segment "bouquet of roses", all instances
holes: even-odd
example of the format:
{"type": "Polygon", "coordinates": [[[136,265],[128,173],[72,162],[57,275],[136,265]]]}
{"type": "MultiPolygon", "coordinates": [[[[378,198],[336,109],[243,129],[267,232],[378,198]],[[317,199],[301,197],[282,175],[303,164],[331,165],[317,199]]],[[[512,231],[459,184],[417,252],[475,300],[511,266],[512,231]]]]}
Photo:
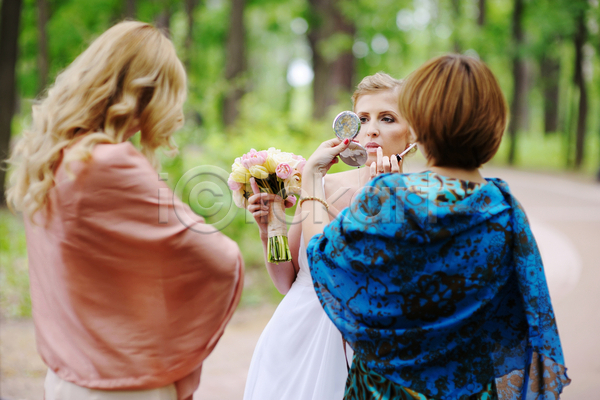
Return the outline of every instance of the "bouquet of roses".
{"type": "Polygon", "coordinates": [[[258,151],[254,149],[240,157],[236,158],[232,166],[232,171],[228,180],[228,184],[233,193],[233,199],[238,208],[247,208],[247,200],[253,193],[250,180],[253,176],[260,191],[266,193],[272,193],[281,197],[285,201],[273,203],[269,210],[268,219],[268,261],[276,263],[283,261],[288,261],[292,259],[287,237],[287,225],[285,219],[284,204],[286,200],[293,205],[297,199],[294,195],[300,194],[301,188],[301,176],[306,160],[302,157],[273,148],[266,150],[258,151]]]}

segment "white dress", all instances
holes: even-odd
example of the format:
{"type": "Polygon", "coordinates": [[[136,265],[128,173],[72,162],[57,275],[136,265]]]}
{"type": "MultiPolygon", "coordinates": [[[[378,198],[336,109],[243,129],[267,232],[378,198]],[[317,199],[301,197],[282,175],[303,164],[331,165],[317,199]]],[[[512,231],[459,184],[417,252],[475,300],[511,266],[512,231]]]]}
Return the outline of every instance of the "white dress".
{"type": "MultiPolygon", "coordinates": [[[[255,349],[250,366],[245,388],[244,400],[334,400],[343,398],[347,373],[346,357],[341,334],[325,313],[316,295],[310,274],[303,237],[301,238],[298,261],[299,271],[295,281],[288,293],[281,302],[260,337],[255,349]]],[[[346,345],[348,361],[352,359],[352,349],[346,345]]]]}

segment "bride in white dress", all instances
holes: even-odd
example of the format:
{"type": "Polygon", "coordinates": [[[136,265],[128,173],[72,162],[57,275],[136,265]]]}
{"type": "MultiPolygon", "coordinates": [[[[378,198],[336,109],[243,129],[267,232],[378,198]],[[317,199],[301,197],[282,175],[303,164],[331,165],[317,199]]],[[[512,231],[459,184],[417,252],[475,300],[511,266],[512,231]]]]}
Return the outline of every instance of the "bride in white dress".
{"type": "MultiPolygon", "coordinates": [[[[334,400],[343,398],[349,362],[352,358],[352,350],[343,343],[341,335],[323,310],[314,290],[301,233],[300,217],[297,213],[288,235],[293,261],[274,264],[266,262],[267,270],[277,289],[285,296],[261,335],[254,352],[245,387],[244,400],[334,400]]],[[[394,155],[402,152],[408,145],[408,127],[398,110],[398,93],[403,83],[385,74],[379,73],[363,79],[352,97],[354,109],[361,121],[361,129],[356,139],[366,148],[369,156],[366,164],[371,167],[325,175],[324,186],[330,213],[335,217],[339,211],[348,206],[356,191],[377,174],[388,172],[402,172],[402,165],[394,155]]],[[[266,260],[267,242],[267,215],[271,202],[275,200],[274,194],[259,193],[249,197],[248,208],[258,224],[266,260]]],[[[258,189],[253,185],[254,192],[258,193],[258,189]]]]}

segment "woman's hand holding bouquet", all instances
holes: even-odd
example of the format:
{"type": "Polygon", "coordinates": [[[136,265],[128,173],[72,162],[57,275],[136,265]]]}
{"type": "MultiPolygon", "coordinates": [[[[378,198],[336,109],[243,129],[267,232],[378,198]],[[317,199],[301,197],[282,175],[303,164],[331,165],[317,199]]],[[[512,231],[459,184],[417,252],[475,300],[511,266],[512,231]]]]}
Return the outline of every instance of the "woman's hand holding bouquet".
{"type": "Polygon", "coordinates": [[[236,205],[241,208],[248,208],[253,214],[259,225],[262,237],[267,230],[268,244],[268,261],[274,263],[292,260],[287,239],[287,227],[284,208],[293,206],[297,200],[295,196],[301,192],[301,176],[306,160],[302,157],[273,148],[267,150],[258,151],[254,149],[235,160],[229,177],[228,184],[233,193],[233,199],[236,205]]]}

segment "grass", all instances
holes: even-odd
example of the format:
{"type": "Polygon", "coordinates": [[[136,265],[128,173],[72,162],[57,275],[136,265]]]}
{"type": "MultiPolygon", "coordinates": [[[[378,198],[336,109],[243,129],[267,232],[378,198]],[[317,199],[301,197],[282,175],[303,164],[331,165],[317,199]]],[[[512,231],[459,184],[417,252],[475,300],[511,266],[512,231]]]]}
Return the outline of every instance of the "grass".
{"type": "Polygon", "coordinates": [[[29,280],[27,262],[27,255],[24,225],[22,219],[5,209],[0,209],[0,316],[5,317],[27,317],[31,316],[31,302],[29,294],[29,280]]]}

